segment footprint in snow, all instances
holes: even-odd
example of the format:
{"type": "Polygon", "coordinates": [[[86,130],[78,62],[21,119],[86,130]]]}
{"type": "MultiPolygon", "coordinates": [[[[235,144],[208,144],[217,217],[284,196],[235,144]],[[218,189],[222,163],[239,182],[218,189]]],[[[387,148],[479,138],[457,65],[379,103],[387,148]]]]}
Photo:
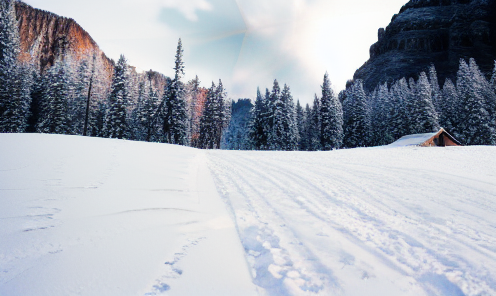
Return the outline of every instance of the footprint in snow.
{"type": "Polygon", "coordinates": [[[171,289],[170,285],[166,283],[172,280],[177,279],[183,274],[183,271],[178,265],[183,258],[187,256],[188,250],[197,245],[206,238],[201,236],[200,238],[192,240],[181,248],[181,251],[175,253],[172,260],[164,262],[166,269],[161,277],[155,280],[155,284],[148,290],[151,290],[143,295],[146,296],[151,296],[160,295],[165,292],[171,289]]]}

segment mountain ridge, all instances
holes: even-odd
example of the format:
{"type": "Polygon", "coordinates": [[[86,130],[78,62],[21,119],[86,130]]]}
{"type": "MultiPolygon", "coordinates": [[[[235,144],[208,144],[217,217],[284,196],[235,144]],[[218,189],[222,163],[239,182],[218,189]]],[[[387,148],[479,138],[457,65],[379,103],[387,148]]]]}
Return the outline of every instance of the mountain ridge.
{"type": "Polygon", "coordinates": [[[496,0],[411,0],[402,7],[399,13],[393,16],[389,25],[385,28],[380,28],[378,32],[378,41],[370,47],[370,59],[354,73],[354,80],[360,79],[364,81],[364,87],[371,92],[379,83],[390,83],[403,77],[417,77],[420,72],[427,71],[430,65],[434,63],[441,82],[446,78],[454,79],[458,68],[460,59],[474,58],[484,73],[488,74],[492,71],[496,57],[496,0]]]}

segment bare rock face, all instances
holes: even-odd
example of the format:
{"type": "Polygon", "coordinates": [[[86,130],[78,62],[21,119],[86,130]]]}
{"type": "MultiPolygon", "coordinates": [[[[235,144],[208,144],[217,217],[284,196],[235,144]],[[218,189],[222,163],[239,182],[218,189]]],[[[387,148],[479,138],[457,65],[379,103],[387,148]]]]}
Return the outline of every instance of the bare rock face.
{"type": "Polygon", "coordinates": [[[379,29],[378,42],[372,45],[370,49],[370,59],[354,74],[354,79],[362,79],[367,90],[373,90],[379,83],[390,82],[405,77],[417,77],[420,72],[427,70],[431,63],[435,65],[439,76],[440,83],[444,83],[445,78],[454,78],[458,69],[460,59],[474,57],[482,71],[488,74],[492,71],[496,57],[496,0],[411,0],[401,9],[399,14],[393,16],[392,20],[386,29],[379,29]]]}
{"type": "Polygon", "coordinates": [[[76,23],[73,19],[62,17],[52,13],[34,8],[22,2],[16,2],[16,16],[18,21],[21,43],[21,50],[25,59],[30,58],[42,71],[52,66],[54,62],[58,57],[67,55],[69,52],[77,59],[96,53],[101,56],[106,68],[109,73],[112,73],[113,69],[112,63],[99,48],[96,43],[87,32],[76,23]]]}

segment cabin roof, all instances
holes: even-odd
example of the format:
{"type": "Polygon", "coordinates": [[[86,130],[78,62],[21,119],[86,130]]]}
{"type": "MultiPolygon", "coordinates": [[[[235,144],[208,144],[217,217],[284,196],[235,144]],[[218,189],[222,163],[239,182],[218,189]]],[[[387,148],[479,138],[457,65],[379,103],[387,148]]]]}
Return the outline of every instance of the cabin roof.
{"type": "Polygon", "coordinates": [[[444,133],[453,141],[459,145],[461,145],[459,141],[457,140],[442,128],[437,132],[430,133],[416,134],[404,136],[398,140],[387,146],[392,147],[398,147],[415,146],[419,146],[426,142],[432,138],[439,134],[444,133]]]}

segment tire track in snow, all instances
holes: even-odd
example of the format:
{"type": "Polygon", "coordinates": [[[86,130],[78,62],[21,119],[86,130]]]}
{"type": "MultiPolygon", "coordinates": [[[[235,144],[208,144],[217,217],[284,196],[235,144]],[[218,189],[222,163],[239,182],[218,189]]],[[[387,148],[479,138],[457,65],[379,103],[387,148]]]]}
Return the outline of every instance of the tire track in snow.
{"type": "MultiPolygon", "coordinates": [[[[470,234],[470,229],[458,230],[461,240],[451,239],[455,225],[449,227],[438,224],[443,221],[437,221],[413,201],[410,205],[405,205],[406,197],[395,202],[395,191],[390,187],[403,188],[414,187],[415,180],[433,187],[439,182],[454,182],[450,178],[439,173],[427,171],[414,173],[400,169],[378,168],[367,166],[345,165],[335,169],[318,164],[297,166],[302,163],[283,161],[268,157],[269,154],[249,154],[237,153],[220,155],[212,151],[210,164],[220,183],[238,193],[247,200],[257,195],[268,208],[283,221],[288,220],[275,209],[291,209],[302,208],[307,212],[309,217],[349,234],[374,250],[380,250],[383,261],[390,262],[412,275],[429,291],[431,286],[436,284],[452,285],[455,292],[461,290],[451,282],[455,282],[469,294],[473,294],[477,291],[494,291],[490,271],[454,254],[443,254],[442,249],[448,246],[452,248],[471,248],[484,257],[494,257],[494,251],[474,244],[474,235],[483,240],[490,246],[495,240],[487,233],[470,234]],[[410,223],[411,227],[419,228],[416,232],[427,236],[427,242],[422,243],[400,230],[410,223]],[[437,275],[443,277],[433,284],[426,278],[437,275]],[[412,175],[417,179],[411,180],[404,180],[407,175],[412,175]],[[357,187],[353,182],[357,180],[363,183],[357,187]],[[377,197],[386,198],[387,202],[383,202],[377,197]],[[363,200],[364,196],[370,197],[371,200],[363,200]],[[320,176],[332,176],[331,180],[320,176]],[[393,200],[395,210],[390,208],[393,200]],[[286,203],[281,202],[281,198],[286,198],[286,203]],[[384,183],[384,178],[391,179],[384,183]],[[265,197],[268,193],[274,196],[265,197]],[[446,279],[446,275],[452,280],[446,279]]],[[[448,202],[440,200],[431,200],[439,206],[448,206],[451,213],[458,210],[448,202]]],[[[261,212],[269,210],[251,205],[249,210],[259,217],[261,212]]],[[[462,182],[451,191],[464,190],[473,188],[462,182]]],[[[290,229],[293,238],[299,238],[296,230],[290,229]]],[[[236,217],[240,210],[234,203],[233,208],[236,217]]],[[[487,194],[491,191],[476,190],[477,194],[487,194]]],[[[242,240],[244,235],[240,229],[242,240]]]]}
{"type": "MultiPolygon", "coordinates": [[[[213,174],[223,190],[222,194],[229,200],[228,204],[236,217],[237,227],[250,264],[255,284],[263,288],[271,295],[294,295],[320,292],[324,288],[323,281],[336,281],[332,277],[332,271],[327,268],[316,259],[312,259],[312,265],[292,258],[297,253],[303,253],[305,258],[315,258],[311,251],[299,240],[292,229],[287,226],[287,221],[256,187],[242,179],[234,178],[234,174],[217,175],[218,169],[212,169],[213,174]],[[240,210],[239,205],[233,204],[233,193],[239,193],[243,198],[247,208],[240,210]],[[225,191],[227,185],[235,188],[234,192],[225,191]],[[281,238],[286,241],[281,243],[281,238]]],[[[215,166],[211,163],[211,168],[215,166]]]]}
{"type": "MultiPolygon", "coordinates": [[[[380,229],[394,221],[379,223],[388,220],[387,214],[377,209],[371,203],[367,203],[360,211],[352,205],[345,204],[350,209],[340,216],[334,216],[332,220],[344,219],[341,224],[342,226],[358,224],[356,228],[360,232],[352,231],[359,239],[366,243],[372,242],[375,246],[397,262],[398,266],[403,268],[407,265],[409,273],[414,273],[416,278],[425,283],[425,274],[447,274],[452,277],[462,278],[460,286],[468,286],[467,291],[480,291],[481,287],[488,289],[486,281],[494,283],[486,268],[476,268],[464,258],[459,256],[446,257],[438,250],[426,247],[427,244],[423,244],[406,234],[390,228],[380,229]],[[369,216],[366,212],[373,213],[375,217],[369,216]],[[355,217],[354,221],[349,221],[349,217],[355,217]],[[476,279],[482,275],[483,280],[476,279]],[[389,237],[392,232],[394,237],[389,237]]],[[[357,174],[361,174],[360,181],[366,181],[369,175],[353,166],[341,167],[340,174],[333,172],[324,175],[333,175],[332,183],[339,183],[339,191],[344,189],[346,197],[363,196],[363,194],[355,194],[349,188],[356,188],[351,181],[357,174]],[[348,174],[348,179],[342,176],[348,174]]],[[[270,165],[266,163],[257,164],[261,172],[270,172],[290,178],[294,181],[299,178],[307,180],[303,184],[312,184],[312,178],[319,178],[310,170],[296,174],[287,162],[280,163],[271,162],[270,165]]],[[[466,242],[466,238],[473,238],[468,232],[462,232],[461,240],[441,241],[445,245],[450,244],[471,249],[484,255],[494,258],[494,252],[490,252],[475,245],[473,240],[466,242]]],[[[429,245],[438,240],[448,237],[435,223],[425,224],[410,219],[410,223],[415,222],[417,227],[422,229],[429,237],[429,245]]],[[[431,187],[438,183],[438,179],[430,180],[431,175],[425,175],[426,179],[422,180],[421,184],[428,184],[432,182],[431,187]]],[[[370,191],[366,196],[392,196],[385,190],[379,194],[370,191]]],[[[494,241],[490,236],[486,236],[490,241],[494,241]]],[[[408,182],[403,182],[402,186],[406,186],[408,182]]],[[[482,191],[476,188],[476,192],[480,193],[482,191]]],[[[462,183],[460,187],[466,187],[462,183]]],[[[397,219],[399,223],[403,219],[397,219]]],[[[436,177],[443,176],[434,174],[436,177]]],[[[449,281],[443,284],[448,285],[449,281]]],[[[307,197],[308,201],[312,197],[307,197]]],[[[245,160],[244,165],[248,164],[245,160]]],[[[292,182],[283,182],[289,184],[292,182]]],[[[401,217],[406,220],[406,217],[401,217]]]]}

